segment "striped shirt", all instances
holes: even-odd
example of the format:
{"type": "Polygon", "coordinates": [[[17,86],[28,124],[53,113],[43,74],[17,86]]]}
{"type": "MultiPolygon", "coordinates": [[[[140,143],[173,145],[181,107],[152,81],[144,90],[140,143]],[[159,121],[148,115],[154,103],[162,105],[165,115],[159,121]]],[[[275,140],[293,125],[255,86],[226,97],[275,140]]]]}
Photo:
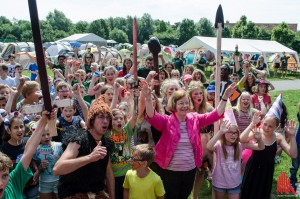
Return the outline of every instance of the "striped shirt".
{"type": "Polygon", "coordinates": [[[189,139],[189,136],[187,130],[186,122],[180,122],[180,139],[176,147],[173,155],[169,165],[167,168],[168,170],[177,171],[189,171],[195,168],[196,167],[194,153],[192,145],[189,139]]]}
{"type": "MultiPolygon", "coordinates": [[[[243,112],[243,111],[238,112],[238,110],[236,109],[234,109],[234,114],[240,133],[241,133],[249,126],[252,120],[252,116],[247,112],[243,112]]],[[[256,111],[257,113],[257,110],[256,109],[252,109],[253,114],[252,114],[253,116],[256,111]]]]}

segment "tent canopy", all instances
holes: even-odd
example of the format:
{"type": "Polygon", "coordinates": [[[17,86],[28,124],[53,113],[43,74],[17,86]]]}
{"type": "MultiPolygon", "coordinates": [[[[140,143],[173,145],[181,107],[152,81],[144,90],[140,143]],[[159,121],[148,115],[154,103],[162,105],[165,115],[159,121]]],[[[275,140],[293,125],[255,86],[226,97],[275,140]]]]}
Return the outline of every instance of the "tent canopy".
{"type": "Polygon", "coordinates": [[[85,33],[81,34],[74,34],[68,37],[58,40],[57,42],[67,41],[68,42],[72,42],[76,41],[84,44],[87,43],[92,43],[97,45],[106,46],[107,46],[107,41],[104,39],[92,33],[85,33]]]}
{"type": "MultiPolygon", "coordinates": [[[[222,38],[222,52],[228,52],[226,53],[234,52],[235,50],[235,45],[238,45],[239,49],[240,52],[244,54],[265,54],[263,55],[277,53],[282,54],[282,52],[287,52],[287,53],[295,55],[298,63],[298,59],[299,60],[297,52],[275,41],[261,40],[242,39],[230,38],[222,38]]],[[[213,52],[214,53],[216,53],[217,42],[217,38],[215,37],[205,37],[195,36],[180,46],[177,50],[187,50],[198,49],[209,50],[213,52]]]]}

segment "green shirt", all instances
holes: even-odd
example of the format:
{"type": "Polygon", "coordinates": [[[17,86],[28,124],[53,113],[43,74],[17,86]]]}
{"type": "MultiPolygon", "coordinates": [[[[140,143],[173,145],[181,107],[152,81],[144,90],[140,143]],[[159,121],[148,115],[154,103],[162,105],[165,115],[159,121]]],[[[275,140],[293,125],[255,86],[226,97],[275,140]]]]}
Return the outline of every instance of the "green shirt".
{"type": "Polygon", "coordinates": [[[57,69],[61,69],[63,72],[62,76],[63,75],[65,74],[65,66],[66,65],[62,66],[58,64],[53,64],[53,68],[57,69]]]}
{"type": "Polygon", "coordinates": [[[173,57],[172,62],[177,70],[179,70],[180,74],[181,76],[183,71],[182,70],[182,69],[184,66],[182,59],[178,58],[174,58],[173,57]]]}
{"type": "Polygon", "coordinates": [[[152,69],[151,68],[149,69],[144,68],[146,67],[142,67],[140,68],[139,68],[137,72],[139,74],[136,74],[140,77],[147,78],[148,75],[152,69]]]}
{"type": "Polygon", "coordinates": [[[25,170],[21,161],[16,165],[16,166],[14,170],[9,174],[9,181],[7,186],[5,189],[2,199],[20,199],[24,198],[22,196],[23,190],[25,186],[29,179],[33,176],[32,172],[29,167],[27,170],[25,170]]]}
{"type": "Polygon", "coordinates": [[[288,59],[291,57],[288,56],[283,56],[283,58],[282,56],[280,60],[282,64],[281,66],[286,67],[288,63],[288,59]]]}
{"type": "Polygon", "coordinates": [[[131,128],[130,122],[127,122],[127,123],[124,127],[121,132],[114,130],[111,132],[106,133],[106,137],[110,139],[110,140],[114,142],[114,144],[111,151],[110,157],[114,174],[115,177],[124,176],[125,176],[127,171],[131,168],[130,164],[131,150],[130,152],[131,139],[133,135],[134,132],[132,126],[131,128]]]}

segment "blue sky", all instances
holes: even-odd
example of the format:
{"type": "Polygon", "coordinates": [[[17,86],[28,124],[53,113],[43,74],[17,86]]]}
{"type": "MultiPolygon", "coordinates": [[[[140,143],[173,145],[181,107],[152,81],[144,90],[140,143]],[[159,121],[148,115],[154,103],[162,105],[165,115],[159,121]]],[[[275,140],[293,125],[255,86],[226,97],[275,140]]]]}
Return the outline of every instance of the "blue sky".
{"type": "MultiPolygon", "coordinates": [[[[182,21],[185,18],[193,19],[196,23],[201,17],[206,17],[212,21],[214,21],[216,11],[219,4],[222,4],[224,14],[224,18],[230,22],[235,22],[239,19],[241,15],[246,15],[249,20],[258,23],[280,23],[284,21],[288,23],[297,23],[300,31],[300,17],[299,13],[300,5],[300,0],[213,0],[131,0],[37,0],[40,19],[45,19],[48,13],[56,9],[64,12],[66,16],[74,22],[81,21],[92,21],[99,18],[118,17],[116,16],[125,17],[128,15],[140,17],[145,13],[149,13],[153,19],[161,19],[173,23],[182,21]]],[[[0,15],[5,16],[10,19],[24,19],[29,20],[28,0],[0,0],[0,15]]]]}

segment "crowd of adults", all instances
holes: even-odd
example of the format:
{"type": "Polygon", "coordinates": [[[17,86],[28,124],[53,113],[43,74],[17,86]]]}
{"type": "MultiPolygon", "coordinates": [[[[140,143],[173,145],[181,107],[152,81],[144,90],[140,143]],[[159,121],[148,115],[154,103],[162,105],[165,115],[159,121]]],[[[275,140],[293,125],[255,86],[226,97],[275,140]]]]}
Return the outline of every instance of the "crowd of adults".
{"type": "MultiPolygon", "coordinates": [[[[140,62],[137,71],[139,86],[133,88],[134,82],[133,58],[125,58],[121,64],[116,58],[106,59],[106,55],[95,60],[95,55],[88,50],[84,55],[80,56],[75,52],[74,57],[58,56],[56,64],[45,56],[45,63],[53,72],[54,76],[48,76],[48,83],[54,110],[50,113],[37,109],[43,102],[37,62],[29,66],[30,77],[25,77],[23,66],[15,62],[15,56],[11,54],[7,63],[0,63],[0,130],[1,134],[0,149],[0,198],[66,198],[165,198],[172,199],[197,198],[204,180],[208,180],[212,183],[213,197],[222,199],[226,193],[229,198],[270,198],[275,162],[280,164],[280,155],[283,149],[290,157],[297,158],[297,147],[295,138],[296,123],[288,120],[286,108],[283,103],[283,113],[278,117],[268,114],[272,104],[269,92],[275,88],[267,79],[267,68],[263,56],[259,57],[256,65],[244,58],[237,47],[227,63],[223,62],[220,68],[220,104],[215,104],[216,85],[215,76],[215,67],[210,66],[202,52],[192,65],[186,65],[181,52],[177,52],[171,62],[166,62],[159,53],[161,63],[158,74],[154,70],[152,56],[146,57],[144,66],[140,62]],[[213,123],[222,120],[228,98],[231,103],[237,126],[227,121],[221,123],[220,130],[214,130],[213,123]],[[208,69],[212,68],[210,77],[206,76],[208,69]],[[151,92],[160,86],[160,93],[151,92]],[[138,104],[133,103],[138,96],[138,104]],[[50,124],[55,125],[54,131],[50,124]]],[[[274,59],[275,77],[278,68],[282,68],[282,77],[286,77],[286,68],[289,57],[285,56],[274,59]]],[[[294,159],[291,181],[294,188],[297,181],[298,162],[294,159]]]]}

